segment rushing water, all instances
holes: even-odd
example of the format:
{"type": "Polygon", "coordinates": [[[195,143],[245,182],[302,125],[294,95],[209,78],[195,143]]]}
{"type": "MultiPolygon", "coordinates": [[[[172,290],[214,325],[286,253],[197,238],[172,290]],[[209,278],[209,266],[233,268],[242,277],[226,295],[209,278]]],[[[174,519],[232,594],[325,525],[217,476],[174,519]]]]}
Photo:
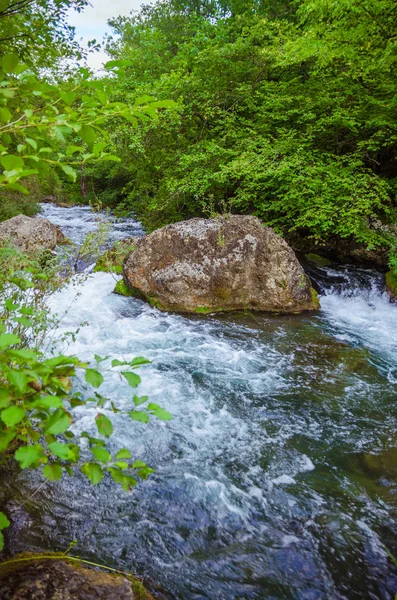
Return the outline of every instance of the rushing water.
{"type": "MultiPolygon", "coordinates": [[[[174,419],[168,423],[154,421],[148,426],[115,417],[115,447],[124,446],[156,468],[156,474],[128,495],[106,480],[94,489],[79,476],[40,488],[22,508],[17,505],[41,483],[39,475],[23,475],[7,484],[14,498],[11,507],[16,518],[14,552],[24,549],[64,549],[76,538],[78,555],[139,573],[161,588],[160,597],[186,600],[321,599],[392,599],[397,590],[397,575],[384,546],[397,555],[397,435],[396,418],[397,366],[397,308],[386,301],[380,274],[355,268],[323,269],[311,273],[321,291],[321,310],[317,315],[283,316],[254,315],[181,316],[158,312],[141,301],[111,294],[116,282],[111,274],[92,274],[79,289],[72,286],[58,295],[53,304],[58,313],[70,307],[61,327],[69,331],[86,321],[69,350],[88,360],[95,354],[126,359],[143,354],[153,362],[140,370],[143,381],[139,391],[172,412],[174,419]]],[[[45,204],[45,215],[78,242],[92,229],[94,216],[87,208],[64,209],[45,204]]],[[[129,389],[114,373],[103,387],[117,404],[126,408],[131,401],[129,389]]],[[[143,232],[137,223],[131,221],[114,224],[113,240],[143,232]]],[[[94,414],[89,408],[75,409],[75,430],[90,430],[94,414]]]]}

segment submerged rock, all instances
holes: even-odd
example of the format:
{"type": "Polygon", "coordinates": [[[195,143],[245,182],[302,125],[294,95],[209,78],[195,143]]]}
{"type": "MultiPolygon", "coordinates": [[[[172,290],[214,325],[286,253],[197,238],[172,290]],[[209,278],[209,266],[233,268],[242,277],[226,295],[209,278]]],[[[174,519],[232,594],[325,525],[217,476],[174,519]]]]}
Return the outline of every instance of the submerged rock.
{"type": "Polygon", "coordinates": [[[321,267],[328,266],[332,265],[332,261],[327,258],[314,253],[309,253],[305,255],[305,259],[309,262],[317,266],[321,267]]]}
{"type": "Polygon", "coordinates": [[[62,231],[61,227],[58,225],[56,225],[57,237],[57,245],[71,245],[72,243],[69,239],[62,231]]]}
{"type": "Polygon", "coordinates": [[[260,311],[291,313],[317,309],[319,304],[311,283],[288,244],[270,228],[264,227],[256,217],[234,215],[215,219],[196,218],[169,225],[153,232],[137,242],[136,250],[129,256],[124,264],[123,274],[125,283],[135,296],[145,299],[161,310],[204,313],[246,309],[260,311]]]}
{"type": "Polygon", "coordinates": [[[59,234],[57,228],[47,219],[40,217],[28,217],[23,215],[19,215],[0,223],[0,240],[4,242],[9,242],[24,252],[32,252],[38,250],[52,250],[56,247],[59,234]]]}
{"type": "Polygon", "coordinates": [[[140,582],[120,575],[114,575],[101,571],[84,568],[75,563],[63,560],[45,559],[39,559],[0,565],[0,597],[4,600],[73,600],[154,600],[152,595],[148,593],[140,582]]]}

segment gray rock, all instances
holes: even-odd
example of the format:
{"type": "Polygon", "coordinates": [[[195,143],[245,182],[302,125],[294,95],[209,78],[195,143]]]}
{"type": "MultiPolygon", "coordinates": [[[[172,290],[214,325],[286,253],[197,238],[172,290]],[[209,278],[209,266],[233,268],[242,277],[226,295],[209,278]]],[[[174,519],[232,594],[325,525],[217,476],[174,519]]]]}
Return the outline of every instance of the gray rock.
{"type": "Polygon", "coordinates": [[[58,234],[56,226],[46,219],[39,217],[28,217],[23,215],[19,215],[0,223],[0,240],[10,242],[20,250],[26,252],[30,252],[38,250],[53,250],[57,244],[58,234]]]}
{"type": "Polygon", "coordinates": [[[133,294],[146,300],[161,310],[199,313],[247,309],[259,311],[291,313],[317,309],[319,304],[311,283],[288,244],[270,228],[264,227],[256,217],[234,215],[215,219],[205,219],[197,218],[169,225],[154,232],[137,241],[136,249],[126,260],[123,271],[124,281],[133,294]]]}

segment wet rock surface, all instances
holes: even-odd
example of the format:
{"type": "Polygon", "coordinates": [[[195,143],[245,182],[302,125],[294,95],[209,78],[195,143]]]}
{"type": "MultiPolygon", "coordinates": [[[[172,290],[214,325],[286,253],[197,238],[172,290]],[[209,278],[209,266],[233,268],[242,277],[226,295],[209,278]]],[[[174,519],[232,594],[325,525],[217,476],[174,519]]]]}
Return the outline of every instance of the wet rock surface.
{"type": "Polygon", "coordinates": [[[0,223],[0,240],[4,242],[9,242],[19,249],[24,252],[31,252],[39,250],[53,250],[57,244],[59,236],[57,228],[47,219],[40,217],[28,217],[23,215],[19,215],[0,223]]]}

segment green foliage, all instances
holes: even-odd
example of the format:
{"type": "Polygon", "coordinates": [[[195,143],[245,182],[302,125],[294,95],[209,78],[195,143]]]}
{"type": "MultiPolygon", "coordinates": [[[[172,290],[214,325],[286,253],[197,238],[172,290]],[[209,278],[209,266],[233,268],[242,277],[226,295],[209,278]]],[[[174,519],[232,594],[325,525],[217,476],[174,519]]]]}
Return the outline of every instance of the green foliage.
{"type": "MultiPolygon", "coordinates": [[[[116,405],[97,391],[103,385],[107,373],[117,370],[130,387],[137,388],[142,380],[134,370],[150,362],[141,355],[128,361],[95,355],[95,365],[85,364],[74,356],[44,353],[43,349],[48,332],[56,326],[45,307],[47,297],[66,283],[64,279],[54,280],[54,264],[43,270],[33,257],[25,257],[12,248],[0,248],[0,256],[3,260],[0,279],[0,293],[2,300],[0,311],[0,453],[16,460],[21,469],[41,469],[44,477],[50,481],[58,481],[65,472],[71,475],[78,468],[95,485],[100,483],[105,475],[109,476],[126,491],[132,489],[139,479],[145,479],[154,471],[139,459],[134,459],[126,448],[118,449],[113,456],[106,446],[105,440],[114,434],[111,415],[122,412],[116,405]],[[84,432],[77,437],[71,429],[73,422],[73,407],[86,405],[94,410],[98,438],[84,432]],[[73,389],[72,380],[79,373],[94,390],[85,397],[73,389]],[[86,451],[82,452],[81,438],[88,441],[90,456],[87,461],[86,451]]],[[[160,420],[170,420],[172,416],[158,405],[150,403],[148,397],[132,395],[131,408],[124,413],[130,420],[148,423],[151,415],[160,420]]],[[[8,525],[0,512],[0,530],[8,525]]],[[[0,547],[4,541],[0,533],[0,547]]]]}
{"type": "Polygon", "coordinates": [[[0,551],[3,549],[4,545],[4,539],[2,531],[10,526],[10,522],[6,516],[3,512],[0,512],[0,551]]]}
{"type": "Polygon", "coordinates": [[[111,249],[106,251],[100,258],[95,265],[94,272],[110,272],[120,274],[122,273],[122,269],[125,258],[135,249],[135,240],[131,240],[127,239],[117,242],[115,244],[111,249]]]}
{"type": "Polygon", "coordinates": [[[112,24],[117,35],[107,46],[112,58],[130,61],[115,85],[113,98],[145,97],[174,98],[179,107],[165,111],[156,121],[142,120],[134,131],[125,123],[110,132],[112,150],[122,158],[122,164],[92,166],[90,173],[96,193],[106,204],[137,213],[149,229],[174,221],[211,212],[222,212],[225,202],[230,212],[254,214],[286,236],[293,231],[325,242],[329,237],[352,238],[369,247],[395,244],[394,238],[370,227],[373,219],[394,223],[397,173],[397,92],[394,68],[396,57],[396,21],[392,0],[383,0],[375,5],[366,0],[346,0],[333,4],[320,0],[302,0],[292,5],[288,2],[210,2],[187,0],[170,0],[145,7],[135,17],[115,19],[112,24]]]}

